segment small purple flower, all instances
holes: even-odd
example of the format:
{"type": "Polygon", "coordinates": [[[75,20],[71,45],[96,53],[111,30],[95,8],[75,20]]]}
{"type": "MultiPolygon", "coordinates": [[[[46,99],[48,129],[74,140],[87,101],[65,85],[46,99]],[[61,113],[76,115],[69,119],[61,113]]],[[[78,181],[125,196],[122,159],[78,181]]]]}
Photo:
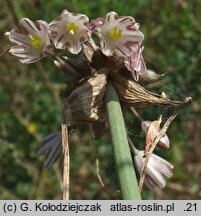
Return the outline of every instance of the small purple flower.
{"type": "Polygon", "coordinates": [[[20,21],[20,29],[14,29],[10,31],[9,37],[10,41],[16,44],[16,46],[11,47],[10,51],[9,52],[16,56],[20,58],[19,60],[23,63],[27,63],[26,64],[35,62],[44,57],[52,53],[53,49],[53,47],[49,38],[48,31],[48,26],[47,22],[40,20],[34,22],[27,18],[22,18],[20,21]]]}
{"type": "Polygon", "coordinates": [[[119,16],[115,12],[111,12],[106,15],[106,16],[104,20],[100,18],[94,22],[91,28],[96,32],[100,38],[101,42],[100,41],[102,51],[106,56],[110,56],[114,54],[121,56],[129,56],[132,54],[133,50],[133,45],[137,44],[142,42],[144,37],[142,33],[137,29],[139,29],[139,25],[135,22],[134,18],[127,16],[119,16]]]}
{"type": "Polygon", "coordinates": [[[62,151],[61,137],[61,133],[59,132],[51,134],[45,138],[40,142],[41,146],[38,149],[36,153],[36,156],[39,156],[43,154],[46,154],[46,158],[44,164],[47,167],[51,166],[57,159],[61,153],[62,151]]]}
{"type": "Polygon", "coordinates": [[[89,30],[88,27],[89,20],[87,16],[83,14],[79,14],[71,13],[68,11],[64,9],[59,17],[51,22],[49,25],[49,28],[51,36],[56,48],[59,49],[68,49],[70,53],[77,54],[81,51],[82,47],[82,43],[87,40],[90,36],[89,30]]]}
{"type": "MultiPolygon", "coordinates": [[[[162,138],[161,136],[161,138],[157,144],[157,146],[162,147],[160,148],[168,149],[170,145],[170,142],[168,137],[166,133],[162,138]]],[[[145,134],[146,134],[151,123],[151,121],[142,121],[141,126],[142,129],[145,134]]]]}
{"type": "MultiPolygon", "coordinates": [[[[173,165],[167,161],[160,157],[154,154],[152,154],[148,161],[146,174],[145,178],[145,182],[144,182],[149,189],[154,190],[155,187],[164,188],[166,185],[166,181],[164,177],[164,176],[171,177],[173,174],[173,170],[172,172],[173,166],[173,165]]],[[[135,156],[134,161],[137,169],[140,174],[142,171],[143,165],[145,158],[143,158],[144,155],[144,151],[138,151],[138,152],[135,156]]]]}

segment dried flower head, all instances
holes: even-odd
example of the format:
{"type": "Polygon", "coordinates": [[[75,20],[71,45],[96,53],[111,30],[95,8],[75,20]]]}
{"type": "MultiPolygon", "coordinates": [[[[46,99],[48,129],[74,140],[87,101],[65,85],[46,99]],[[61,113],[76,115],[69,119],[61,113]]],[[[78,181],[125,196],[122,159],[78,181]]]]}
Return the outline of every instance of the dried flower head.
{"type": "Polygon", "coordinates": [[[16,56],[20,58],[19,60],[23,63],[32,63],[37,61],[43,57],[44,57],[52,53],[53,49],[53,47],[49,38],[48,31],[48,26],[47,22],[40,20],[36,21],[36,23],[27,18],[22,18],[20,21],[20,29],[14,29],[10,32],[9,37],[10,41],[16,44],[16,46],[11,47],[10,51],[9,52],[16,56]]]}

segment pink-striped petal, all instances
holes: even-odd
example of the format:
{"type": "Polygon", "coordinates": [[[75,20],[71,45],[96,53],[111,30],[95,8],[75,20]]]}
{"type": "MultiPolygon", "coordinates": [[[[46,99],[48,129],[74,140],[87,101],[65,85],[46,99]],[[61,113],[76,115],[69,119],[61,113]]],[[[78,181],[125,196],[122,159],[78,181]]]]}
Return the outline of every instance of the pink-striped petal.
{"type": "Polygon", "coordinates": [[[154,191],[157,186],[152,180],[149,176],[146,176],[144,182],[144,183],[147,187],[149,189],[153,191],[154,191]]]}
{"type": "Polygon", "coordinates": [[[29,38],[27,36],[27,34],[26,34],[21,31],[17,29],[14,29],[10,31],[9,38],[11,42],[18,44],[25,45],[29,45],[29,38]]]}
{"type": "Polygon", "coordinates": [[[16,45],[18,46],[14,46],[10,48],[9,52],[14,55],[20,58],[19,61],[26,64],[33,63],[40,59],[41,57],[39,53],[35,53],[33,49],[31,47],[22,45],[16,45]]]}
{"type": "Polygon", "coordinates": [[[25,33],[33,35],[37,35],[39,31],[34,22],[27,18],[22,18],[19,23],[22,30],[24,30],[25,33]]]}
{"type": "Polygon", "coordinates": [[[166,186],[166,182],[164,177],[160,171],[156,169],[149,163],[148,163],[147,167],[147,171],[146,173],[156,185],[160,188],[164,188],[166,186]]]}
{"type": "Polygon", "coordinates": [[[168,177],[171,177],[173,175],[173,171],[171,170],[175,167],[172,164],[160,157],[154,154],[153,154],[151,158],[150,159],[150,165],[151,163],[153,167],[158,170],[162,173],[168,177]]]}

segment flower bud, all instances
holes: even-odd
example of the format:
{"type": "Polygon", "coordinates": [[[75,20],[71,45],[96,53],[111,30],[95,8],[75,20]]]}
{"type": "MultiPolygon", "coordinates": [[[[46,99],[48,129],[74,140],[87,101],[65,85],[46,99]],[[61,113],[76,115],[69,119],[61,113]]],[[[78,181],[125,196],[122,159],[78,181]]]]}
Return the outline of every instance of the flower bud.
{"type": "Polygon", "coordinates": [[[166,133],[163,137],[162,136],[158,143],[159,146],[166,149],[169,148],[170,142],[169,143],[169,139],[167,135],[166,133]]]}
{"type": "Polygon", "coordinates": [[[155,72],[151,70],[147,70],[147,72],[142,75],[139,76],[140,81],[143,83],[148,83],[156,81],[160,79],[161,79],[162,75],[163,76],[165,75],[163,74],[160,75],[155,72]]]}
{"type": "Polygon", "coordinates": [[[146,134],[151,123],[151,121],[142,121],[141,123],[141,127],[144,133],[146,134]]]}
{"type": "MultiPolygon", "coordinates": [[[[165,149],[168,149],[170,144],[169,139],[166,133],[159,141],[157,145],[158,146],[165,149]]],[[[141,126],[142,129],[145,134],[146,134],[151,123],[151,121],[142,121],[141,126]]]]}

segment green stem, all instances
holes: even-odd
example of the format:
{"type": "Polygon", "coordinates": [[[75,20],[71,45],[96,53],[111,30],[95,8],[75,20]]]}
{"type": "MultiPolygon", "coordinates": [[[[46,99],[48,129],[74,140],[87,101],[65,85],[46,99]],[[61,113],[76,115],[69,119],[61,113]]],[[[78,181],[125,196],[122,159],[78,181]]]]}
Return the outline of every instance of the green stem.
{"type": "Polygon", "coordinates": [[[114,154],[115,159],[116,167],[118,174],[123,199],[132,200],[140,200],[141,198],[139,191],[138,183],[134,169],[130,151],[128,142],[127,137],[124,121],[120,104],[118,95],[116,90],[111,81],[109,81],[108,84],[106,92],[105,99],[108,117],[109,126],[111,135],[114,154]]]}

